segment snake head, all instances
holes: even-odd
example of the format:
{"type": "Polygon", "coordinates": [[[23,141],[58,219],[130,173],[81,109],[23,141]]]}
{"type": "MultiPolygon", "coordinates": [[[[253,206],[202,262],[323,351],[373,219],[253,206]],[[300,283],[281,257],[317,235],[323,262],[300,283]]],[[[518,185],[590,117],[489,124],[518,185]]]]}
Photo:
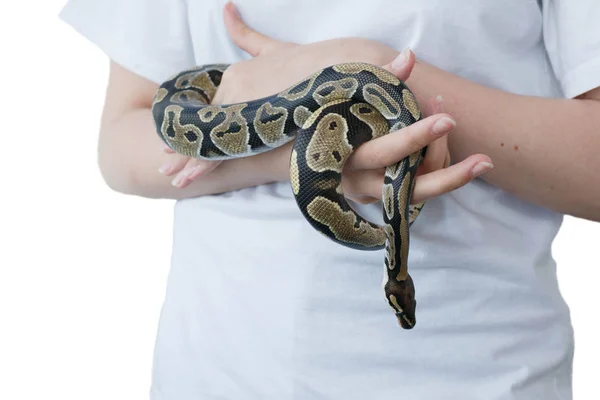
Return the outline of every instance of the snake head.
{"type": "Polygon", "coordinates": [[[390,280],[389,279],[385,286],[385,294],[389,304],[394,309],[396,317],[400,325],[403,329],[412,329],[416,323],[416,316],[415,318],[416,308],[415,291],[413,281],[409,274],[404,281],[390,280]]]}

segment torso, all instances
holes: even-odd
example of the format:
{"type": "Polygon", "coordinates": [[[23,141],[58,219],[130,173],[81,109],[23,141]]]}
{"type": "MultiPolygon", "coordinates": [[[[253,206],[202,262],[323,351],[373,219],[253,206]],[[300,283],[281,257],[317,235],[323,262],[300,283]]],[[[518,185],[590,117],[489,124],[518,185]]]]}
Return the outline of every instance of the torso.
{"type": "MultiPolygon", "coordinates": [[[[480,180],[428,203],[411,230],[410,268],[417,287],[419,323],[412,332],[401,330],[390,314],[381,292],[383,253],[361,252],[339,246],[310,228],[297,208],[289,184],[281,183],[181,201],[176,205],[172,269],[157,342],[154,376],[154,389],[183,399],[214,395],[239,399],[374,399],[395,398],[402,394],[415,399],[453,398],[468,399],[570,399],[570,367],[572,336],[568,310],[559,293],[550,246],[561,224],[561,216],[522,201],[480,180]]],[[[536,0],[479,1],[457,0],[347,2],[242,0],[235,1],[250,26],[281,39],[303,43],[347,36],[359,36],[377,40],[399,50],[409,46],[423,60],[482,84],[517,93],[549,97],[560,96],[560,90],[552,75],[541,39],[541,18],[536,0]]],[[[229,42],[220,19],[223,1],[188,0],[190,28],[197,52],[197,63],[230,62],[248,57],[229,42]]],[[[381,223],[381,204],[355,207],[373,222],[381,223]]]]}

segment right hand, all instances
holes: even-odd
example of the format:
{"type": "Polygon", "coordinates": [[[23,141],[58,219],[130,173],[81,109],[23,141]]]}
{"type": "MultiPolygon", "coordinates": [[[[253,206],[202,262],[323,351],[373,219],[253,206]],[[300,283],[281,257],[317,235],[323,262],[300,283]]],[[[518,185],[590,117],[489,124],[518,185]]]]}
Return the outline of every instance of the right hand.
{"type": "Polygon", "coordinates": [[[490,158],[482,154],[473,155],[458,163],[451,166],[450,152],[448,150],[448,135],[454,128],[455,122],[449,115],[443,113],[443,106],[441,98],[431,100],[429,108],[434,114],[404,128],[363,144],[351,154],[344,167],[342,184],[345,197],[361,204],[373,203],[382,199],[382,189],[386,166],[394,164],[427,145],[427,153],[418,169],[413,193],[410,203],[417,204],[452,191],[465,185],[493,167],[490,158]]]}

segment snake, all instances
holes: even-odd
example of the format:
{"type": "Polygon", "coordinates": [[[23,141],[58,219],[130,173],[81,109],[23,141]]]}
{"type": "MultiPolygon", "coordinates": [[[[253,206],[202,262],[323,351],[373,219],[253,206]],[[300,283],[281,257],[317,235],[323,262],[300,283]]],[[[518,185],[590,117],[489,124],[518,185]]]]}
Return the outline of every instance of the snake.
{"type": "Polygon", "coordinates": [[[404,82],[383,67],[363,62],[347,62],[330,65],[320,69],[286,89],[274,94],[251,101],[227,104],[211,104],[229,64],[202,64],[180,71],[160,84],[153,98],[151,109],[156,131],[164,143],[176,153],[195,159],[222,160],[254,156],[277,148],[294,140],[289,163],[290,186],[297,205],[303,216],[315,230],[342,246],[364,251],[385,250],[382,288],[386,299],[402,329],[412,329],[416,323],[416,303],[414,282],[408,271],[409,229],[420,213],[425,203],[411,204],[417,170],[425,155],[427,145],[386,168],[382,188],[383,226],[364,218],[352,208],[344,195],[342,180],[343,168],[350,155],[362,144],[413,124],[423,117],[415,96],[404,82]]]}

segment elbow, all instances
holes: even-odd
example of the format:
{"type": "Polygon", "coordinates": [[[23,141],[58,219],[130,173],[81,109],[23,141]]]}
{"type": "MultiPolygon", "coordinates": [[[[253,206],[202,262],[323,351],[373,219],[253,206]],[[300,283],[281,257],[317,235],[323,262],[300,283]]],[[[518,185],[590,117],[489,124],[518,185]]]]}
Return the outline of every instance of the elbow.
{"type": "Polygon", "coordinates": [[[130,171],[121,154],[119,154],[119,146],[115,144],[115,140],[116,134],[112,131],[111,126],[103,120],[99,134],[99,139],[97,145],[97,155],[96,162],[101,178],[109,189],[122,194],[132,194],[133,188],[132,171],[130,171]]]}
{"type": "Polygon", "coordinates": [[[99,151],[97,162],[102,179],[109,189],[120,194],[143,197],[153,199],[162,199],[165,195],[164,190],[162,191],[156,185],[144,178],[140,170],[135,168],[134,164],[127,162],[126,156],[120,157],[111,152],[105,152],[99,151]]]}
{"type": "Polygon", "coordinates": [[[102,179],[109,189],[121,194],[132,195],[137,195],[139,190],[139,184],[135,178],[135,174],[131,164],[127,162],[127,157],[123,154],[119,153],[119,148],[114,147],[109,135],[103,135],[101,131],[97,152],[97,164],[102,179]]]}
{"type": "Polygon", "coordinates": [[[121,194],[132,195],[136,194],[134,179],[132,177],[132,172],[127,170],[125,166],[119,164],[114,157],[105,155],[101,152],[99,152],[97,162],[100,174],[102,179],[109,189],[121,194]]]}

